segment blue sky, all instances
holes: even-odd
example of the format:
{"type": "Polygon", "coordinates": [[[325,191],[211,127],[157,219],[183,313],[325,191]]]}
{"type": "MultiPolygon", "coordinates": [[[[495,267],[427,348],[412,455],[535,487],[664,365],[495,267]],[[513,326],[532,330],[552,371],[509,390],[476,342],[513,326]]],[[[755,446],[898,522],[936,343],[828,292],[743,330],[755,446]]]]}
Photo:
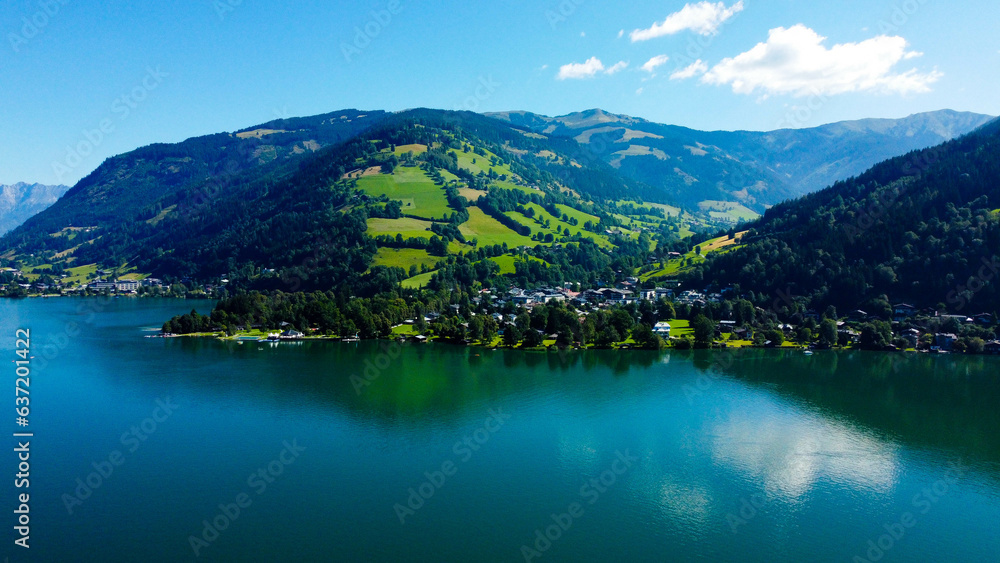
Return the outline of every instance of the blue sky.
{"type": "Polygon", "coordinates": [[[556,116],[592,107],[695,128],[769,130],[782,127],[808,127],[847,119],[900,116],[946,108],[1000,115],[1000,36],[996,32],[1000,4],[983,0],[949,3],[927,0],[813,2],[801,0],[726,0],[722,2],[563,0],[480,2],[409,0],[322,1],[198,0],[187,2],[129,2],[122,0],[2,0],[0,23],[0,184],[24,181],[75,183],[107,158],[153,142],[177,142],[189,137],[241,128],[283,116],[311,115],[346,108],[399,110],[414,107],[498,111],[519,109],[556,116]]]}

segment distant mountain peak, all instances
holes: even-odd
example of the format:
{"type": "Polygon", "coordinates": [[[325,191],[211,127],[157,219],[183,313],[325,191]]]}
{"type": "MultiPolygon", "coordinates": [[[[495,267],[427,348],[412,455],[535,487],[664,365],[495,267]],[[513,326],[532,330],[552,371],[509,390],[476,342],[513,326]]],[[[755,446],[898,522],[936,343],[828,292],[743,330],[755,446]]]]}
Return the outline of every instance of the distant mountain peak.
{"type": "Polygon", "coordinates": [[[739,203],[759,212],[782,201],[822,189],[836,182],[860,174],[878,162],[912,151],[937,145],[974,131],[993,119],[989,116],[951,110],[920,113],[900,119],[866,119],[833,123],[807,128],[784,129],[766,132],[752,131],[699,131],[679,126],[653,122],[596,108],[555,117],[523,112],[506,112],[487,115],[545,135],[570,138],[591,147],[594,154],[626,175],[663,190],[669,198],[691,208],[716,206],[718,202],[739,203]]]}
{"type": "Polygon", "coordinates": [[[48,208],[71,188],[63,185],[51,186],[35,183],[18,182],[11,185],[0,185],[0,235],[17,228],[32,216],[48,208]]]}

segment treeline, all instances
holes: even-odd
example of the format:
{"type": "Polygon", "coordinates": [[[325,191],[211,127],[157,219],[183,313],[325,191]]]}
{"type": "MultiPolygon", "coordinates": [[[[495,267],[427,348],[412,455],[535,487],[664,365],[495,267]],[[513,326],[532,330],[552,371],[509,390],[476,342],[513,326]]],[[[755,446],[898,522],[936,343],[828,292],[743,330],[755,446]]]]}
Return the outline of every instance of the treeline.
{"type": "Polygon", "coordinates": [[[255,328],[270,330],[291,327],[303,333],[311,333],[314,326],[320,334],[343,336],[356,336],[366,339],[380,338],[388,335],[394,326],[413,316],[415,309],[399,296],[383,295],[370,298],[345,299],[332,292],[296,293],[275,292],[268,294],[254,292],[221,299],[209,316],[200,315],[195,311],[172,319],[164,324],[163,331],[175,334],[187,334],[219,330],[232,334],[240,330],[255,328]]]}

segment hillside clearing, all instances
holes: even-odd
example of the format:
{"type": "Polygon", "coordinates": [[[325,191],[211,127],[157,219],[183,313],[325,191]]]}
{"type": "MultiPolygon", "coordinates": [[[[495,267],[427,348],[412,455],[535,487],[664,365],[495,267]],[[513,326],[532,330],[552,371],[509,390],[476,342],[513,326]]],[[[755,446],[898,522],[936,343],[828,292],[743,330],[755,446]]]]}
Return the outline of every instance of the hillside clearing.
{"type": "Polygon", "coordinates": [[[378,196],[385,195],[394,200],[402,202],[402,213],[426,219],[442,219],[452,211],[447,202],[443,188],[436,185],[423,170],[415,167],[398,167],[391,176],[382,174],[360,178],[357,182],[357,187],[369,196],[378,196]]]}

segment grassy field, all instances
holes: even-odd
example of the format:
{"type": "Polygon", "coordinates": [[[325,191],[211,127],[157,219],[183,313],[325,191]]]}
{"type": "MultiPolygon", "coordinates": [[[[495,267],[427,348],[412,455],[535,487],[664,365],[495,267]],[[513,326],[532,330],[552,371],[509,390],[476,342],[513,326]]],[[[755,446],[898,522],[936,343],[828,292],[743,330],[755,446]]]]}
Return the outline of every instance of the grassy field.
{"type": "Polygon", "coordinates": [[[430,230],[432,222],[409,218],[394,219],[372,218],[368,220],[368,227],[367,234],[370,236],[402,234],[405,239],[416,238],[430,239],[433,233],[430,230]]]}
{"type": "Polygon", "coordinates": [[[426,174],[423,170],[415,167],[398,167],[392,176],[382,174],[364,177],[357,180],[357,187],[367,194],[373,196],[386,195],[390,198],[402,202],[402,213],[428,219],[441,219],[452,211],[448,205],[443,188],[436,185],[426,174]]]}
{"type": "Polygon", "coordinates": [[[710,215],[713,219],[731,220],[736,222],[756,220],[761,215],[736,202],[708,201],[699,202],[699,207],[704,211],[708,211],[710,215]]]}
{"type": "MultiPolygon", "coordinates": [[[[519,259],[512,255],[506,255],[498,257],[488,259],[496,263],[500,266],[500,275],[506,275],[515,273],[515,264],[517,260],[523,260],[523,258],[519,259]]],[[[535,257],[529,257],[530,260],[541,263],[547,264],[545,261],[535,257]]]]}
{"type": "Polygon", "coordinates": [[[471,152],[466,153],[460,150],[454,152],[457,154],[459,167],[477,175],[481,172],[488,174],[490,170],[494,171],[497,175],[505,175],[509,177],[514,177],[513,173],[507,165],[503,164],[496,166],[490,165],[493,153],[486,151],[486,156],[481,156],[471,152]]]}
{"type": "Polygon", "coordinates": [[[425,287],[430,282],[431,278],[435,272],[428,272],[405,280],[401,283],[402,287],[410,289],[419,289],[425,287]]]}
{"type": "Polygon", "coordinates": [[[681,337],[687,335],[693,335],[693,330],[690,326],[690,321],[686,320],[673,320],[668,322],[671,328],[671,337],[681,337]]]}
{"type": "Polygon", "coordinates": [[[394,152],[395,156],[400,157],[407,152],[411,152],[414,156],[422,154],[427,152],[427,146],[422,144],[412,144],[410,145],[401,145],[396,147],[394,152]]]}
{"type": "Polygon", "coordinates": [[[557,204],[556,207],[564,214],[571,218],[576,218],[578,221],[580,226],[582,226],[587,222],[599,223],[599,218],[562,204],[557,204]]]}
{"type": "Polygon", "coordinates": [[[707,241],[699,245],[702,251],[700,255],[693,251],[685,254],[682,258],[659,264],[659,268],[640,276],[641,281],[647,281],[653,278],[666,277],[672,277],[687,268],[684,264],[687,260],[691,260],[694,265],[704,262],[704,256],[712,253],[721,252],[727,252],[738,248],[740,240],[746,231],[738,233],[732,240],[726,236],[707,241]]]}
{"type": "Polygon", "coordinates": [[[480,197],[484,196],[488,192],[473,189],[465,187],[458,189],[459,194],[464,197],[468,200],[470,204],[474,204],[478,201],[480,197]]]}
{"type": "Polygon", "coordinates": [[[457,182],[462,183],[461,179],[447,170],[439,169],[439,172],[446,182],[457,182]]]}
{"type": "Polygon", "coordinates": [[[470,217],[469,221],[460,226],[460,230],[467,240],[478,239],[479,245],[497,245],[506,243],[509,248],[513,248],[521,246],[536,246],[540,243],[533,241],[528,237],[521,236],[486,214],[476,206],[468,208],[470,217]]]}
{"type": "Polygon", "coordinates": [[[92,264],[66,269],[66,273],[70,276],[64,279],[64,283],[85,283],[91,275],[95,274],[98,268],[96,264],[92,264]]]}
{"type": "Polygon", "coordinates": [[[419,269],[422,266],[432,267],[438,263],[443,258],[432,256],[422,249],[400,249],[380,248],[376,254],[373,261],[372,266],[379,266],[398,267],[408,271],[411,266],[415,266],[419,269]]]}
{"type": "Polygon", "coordinates": [[[157,216],[156,216],[146,221],[146,223],[154,226],[169,216],[177,208],[176,204],[163,209],[157,216]]]}
{"type": "Polygon", "coordinates": [[[493,186],[503,189],[517,191],[519,191],[530,194],[540,194],[541,192],[526,186],[519,185],[509,181],[498,181],[493,181],[493,186]]]}
{"type": "Polygon", "coordinates": [[[742,237],[748,232],[746,230],[742,232],[736,233],[735,237],[731,239],[727,237],[720,237],[706,242],[701,245],[702,250],[702,254],[707,254],[719,251],[724,248],[737,245],[742,237]]]}
{"type": "Polygon", "coordinates": [[[590,238],[599,246],[606,248],[614,248],[606,236],[585,231],[582,224],[575,226],[566,223],[550,214],[540,205],[533,203],[524,206],[532,209],[535,213],[535,218],[529,218],[517,212],[509,212],[505,214],[531,229],[533,235],[537,233],[546,234],[553,234],[557,242],[564,238],[564,231],[568,228],[573,236],[579,233],[586,238],[590,238]],[[537,219],[549,220],[550,226],[547,230],[537,223],[537,219]]]}

